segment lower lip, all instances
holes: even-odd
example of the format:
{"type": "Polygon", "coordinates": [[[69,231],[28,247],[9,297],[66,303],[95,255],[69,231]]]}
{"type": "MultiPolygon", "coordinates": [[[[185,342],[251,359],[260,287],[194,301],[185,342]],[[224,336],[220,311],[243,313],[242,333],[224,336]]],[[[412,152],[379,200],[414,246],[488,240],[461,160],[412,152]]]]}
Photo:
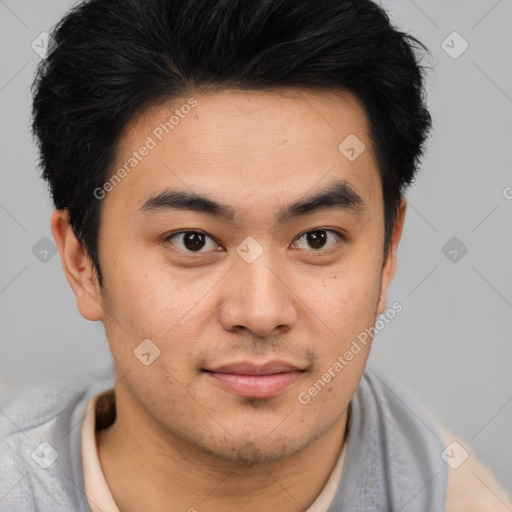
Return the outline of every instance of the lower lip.
{"type": "Polygon", "coordinates": [[[208,375],[217,383],[226,389],[240,396],[247,398],[269,398],[277,396],[282,391],[296,382],[301,376],[302,371],[293,371],[267,375],[244,375],[225,373],[208,372],[208,375]]]}

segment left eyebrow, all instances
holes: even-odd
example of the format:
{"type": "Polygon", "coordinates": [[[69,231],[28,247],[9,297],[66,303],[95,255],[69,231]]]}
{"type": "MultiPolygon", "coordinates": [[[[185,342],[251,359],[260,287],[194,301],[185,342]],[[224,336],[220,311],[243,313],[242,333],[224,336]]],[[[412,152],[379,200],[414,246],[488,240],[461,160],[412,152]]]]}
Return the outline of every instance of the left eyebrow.
{"type": "MultiPolygon", "coordinates": [[[[307,196],[280,209],[277,215],[277,223],[282,224],[297,218],[311,214],[321,210],[329,210],[334,209],[356,213],[364,209],[365,203],[361,197],[348,182],[342,180],[333,182],[314,195],[307,196]]],[[[146,200],[140,210],[146,212],[156,212],[164,210],[187,210],[205,214],[215,217],[222,218],[227,221],[233,221],[237,218],[233,207],[226,205],[206,196],[182,190],[167,190],[146,200]]]]}
{"type": "Polygon", "coordinates": [[[277,218],[277,223],[284,223],[299,217],[314,213],[321,210],[329,210],[333,209],[357,213],[364,209],[364,202],[361,197],[345,180],[337,181],[328,185],[318,193],[292,203],[279,211],[277,218]]]}

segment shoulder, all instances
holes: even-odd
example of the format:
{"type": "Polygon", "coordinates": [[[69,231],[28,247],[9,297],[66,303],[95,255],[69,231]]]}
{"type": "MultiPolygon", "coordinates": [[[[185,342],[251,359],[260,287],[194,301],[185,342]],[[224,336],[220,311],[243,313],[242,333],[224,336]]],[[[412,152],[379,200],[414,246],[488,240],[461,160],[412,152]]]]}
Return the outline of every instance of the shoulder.
{"type": "Polygon", "coordinates": [[[427,458],[444,464],[447,475],[446,496],[444,512],[509,512],[512,508],[512,498],[501,486],[492,472],[477,456],[470,445],[451,431],[431,413],[413,393],[402,384],[398,384],[387,377],[382,378],[373,371],[368,369],[363,376],[362,387],[370,389],[381,403],[380,407],[385,410],[384,414],[393,425],[404,433],[406,439],[410,439],[414,450],[421,460],[427,458]],[[427,446],[429,453],[421,448],[427,446]],[[425,440],[429,441],[426,445],[425,440]]]}
{"type": "Polygon", "coordinates": [[[484,464],[476,455],[470,445],[439,422],[436,422],[446,447],[445,454],[446,460],[450,461],[449,466],[447,495],[445,512],[509,512],[512,508],[512,498],[499,483],[489,467],[484,464]]]}
{"type": "Polygon", "coordinates": [[[74,378],[46,381],[41,385],[26,385],[4,390],[0,395],[0,442],[7,442],[13,438],[23,437],[42,429],[59,426],[58,419],[73,411],[77,404],[86,400],[101,390],[111,388],[114,382],[113,375],[108,373],[95,373],[93,374],[83,374],[74,378]]]}
{"type": "MultiPolygon", "coordinates": [[[[440,455],[444,445],[435,427],[419,407],[403,385],[373,369],[367,367],[351,402],[347,462],[365,468],[363,473],[374,471],[375,476],[372,481],[365,482],[363,489],[380,487],[385,490],[391,510],[422,510],[436,512],[441,511],[445,501],[448,470],[440,455]]],[[[360,471],[354,470],[358,477],[366,478],[360,471]]],[[[358,486],[353,480],[350,484],[358,486]]]]}
{"type": "Polygon", "coordinates": [[[443,448],[443,442],[440,434],[431,417],[409,388],[402,383],[389,376],[368,368],[363,375],[357,392],[366,395],[365,402],[374,401],[383,423],[382,428],[392,429],[393,433],[400,442],[406,442],[410,451],[414,452],[416,459],[431,460],[435,466],[439,467],[440,453],[443,448]]]}
{"type": "Polygon", "coordinates": [[[88,401],[99,390],[113,386],[113,377],[105,374],[94,375],[83,375],[74,379],[65,379],[48,381],[39,386],[28,385],[2,391],[0,398],[0,512],[18,510],[61,510],[55,504],[72,503],[80,486],[80,426],[86,413],[88,401]]]}

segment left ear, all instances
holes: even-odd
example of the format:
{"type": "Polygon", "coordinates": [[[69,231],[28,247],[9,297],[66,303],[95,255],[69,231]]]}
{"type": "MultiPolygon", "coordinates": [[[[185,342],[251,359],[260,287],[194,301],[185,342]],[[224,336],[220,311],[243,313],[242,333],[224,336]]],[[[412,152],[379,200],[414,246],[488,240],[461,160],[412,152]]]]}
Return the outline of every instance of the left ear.
{"type": "Polygon", "coordinates": [[[393,231],[387,258],[382,272],[380,293],[377,310],[377,315],[381,314],[386,310],[387,296],[387,289],[396,271],[397,259],[397,251],[403,229],[407,203],[404,197],[402,196],[399,208],[393,229],[393,231]]]}

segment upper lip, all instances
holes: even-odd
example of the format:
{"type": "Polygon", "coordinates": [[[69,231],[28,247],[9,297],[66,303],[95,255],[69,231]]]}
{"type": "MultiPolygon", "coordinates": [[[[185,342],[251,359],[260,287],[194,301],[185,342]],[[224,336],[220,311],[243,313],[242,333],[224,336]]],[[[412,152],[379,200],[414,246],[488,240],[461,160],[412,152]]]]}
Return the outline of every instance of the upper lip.
{"type": "Polygon", "coordinates": [[[213,369],[206,369],[206,371],[217,373],[226,373],[244,375],[270,375],[279,373],[283,373],[295,371],[303,371],[299,367],[281,360],[272,360],[264,363],[260,363],[249,361],[244,361],[231,363],[217,367],[213,369]]]}

